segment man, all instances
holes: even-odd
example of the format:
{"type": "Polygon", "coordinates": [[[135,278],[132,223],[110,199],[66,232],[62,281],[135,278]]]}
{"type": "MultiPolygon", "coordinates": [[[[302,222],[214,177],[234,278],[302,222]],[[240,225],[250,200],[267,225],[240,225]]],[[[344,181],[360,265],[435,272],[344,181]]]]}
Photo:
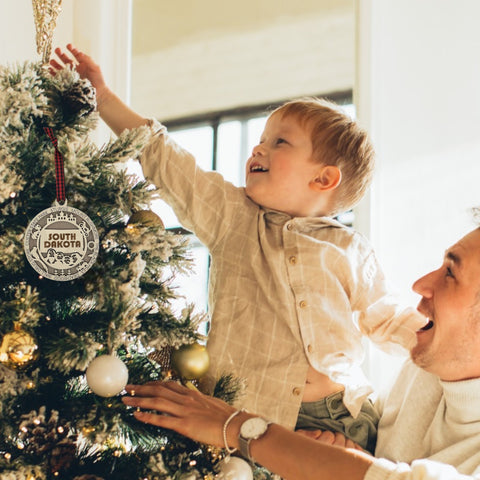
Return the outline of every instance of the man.
{"type": "MultiPolygon", "coordinates": [[[[417,335],[417,343],[387,398],[377,403],[381,417],[375,458],[355,449],[345,449],[326,444],[266,422],[249,420],[258,417],[246,412],[238,412],[221,401],[186,389],[174,383],[154,383],[141,386],[127,386],[128,391],[135,391],[135,397],[123,397],[126,405],[158,410],[168,416],[137,411],[135,415],[139,420],[175,430],[202,442],[230,448],[242,448],[243,453],[286,479],[379,480],[453,480],[480,479],[480,228],[476,228],[447,250],[441,267],[416,281],[412,288],[422,296],[417,310],[430,320],[417,335]],[[253,429],[246,432],[246,425],[253,429]]],[[[342,438],[331,435],[332,443],[342,443],[342,438]]]]}

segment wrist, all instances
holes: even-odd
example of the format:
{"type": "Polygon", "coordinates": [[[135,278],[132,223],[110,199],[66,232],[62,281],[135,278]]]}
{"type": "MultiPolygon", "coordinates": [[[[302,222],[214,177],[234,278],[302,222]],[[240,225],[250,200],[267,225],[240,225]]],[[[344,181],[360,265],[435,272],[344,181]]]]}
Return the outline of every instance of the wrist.
{"type": "Polygon", "coordinates": [[[226,442],[225,446],[231,449],[239,449],[239,437],[241,425],[249,418],[253,418],[255,416],[241,409],[228,423],[228,425],[226,426],[224,438],[226,442]]]}
{"type": "Polygon", "coordinates": [[[104,84],[104,85],[96,87],[97,110],[101,113],[102,107],[103,107],[107,104],[113,99],[114,99],[116,95],[110,90],[106,84],[104,84]]]}

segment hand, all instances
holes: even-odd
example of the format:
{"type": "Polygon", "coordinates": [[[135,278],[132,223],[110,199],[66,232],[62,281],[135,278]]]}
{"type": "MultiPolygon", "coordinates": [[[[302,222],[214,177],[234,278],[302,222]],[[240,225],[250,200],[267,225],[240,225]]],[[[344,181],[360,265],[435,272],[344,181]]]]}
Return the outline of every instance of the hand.
{"type": "Polygon", "coordinates": [[[102,72],[99,66],[94,62],[92,58],[74,47],[68,43],[67,48],[71,54],[71,56],[64,52],[59,48],[54,49],[56,54],[61,63],[54,59],[50,60],[50,65],[49,72],[53,75],[67,66],[71,68],[75,68],[81,78],[87,78],[97,90],[97,98],[102,95],[103,91],[107,90],[107,86],[104,79],[102,72]]]}
{"type": "Polygon", "coordinates": [[[165,428],[174,430],[199,442],[222,447],[224,446],[223,433],[223,426],[226,420],[236,409],[221,400],[186,388],[172,381],[164,382],[150,382],[144,385],[127,385],[125,390],[133,396],[125,396],[121,399],[126,405],[148,410],[155,410],[159,413],[151,413],[139,411],[134,412],[134,416],[140,421],[165,428]]]}
{"type": "Polygon", "coordinates": [[[317,430],[303,430],[299,429],[296,432],[307,437],[312,438],[322,443],[329,445],[333,445],[345,448],[350,448],[362,451],[364,451],[363,448],[346,437],[342,433],[336,432],[317,430]]]}

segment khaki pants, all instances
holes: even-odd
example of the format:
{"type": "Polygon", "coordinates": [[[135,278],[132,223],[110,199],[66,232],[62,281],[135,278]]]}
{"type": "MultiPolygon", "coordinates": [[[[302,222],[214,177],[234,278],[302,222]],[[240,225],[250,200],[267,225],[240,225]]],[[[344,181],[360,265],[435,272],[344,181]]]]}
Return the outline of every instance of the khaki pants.
{"type": "Polygon", "coordinates": [[[319,401],[302,403],[297,420],[296,429],[313,430],[327,430],[341,433],[370,453],[374,454],[379,416],[375,410],[370,400],[365,401],[357,418],[353,418],[343,403],[343,392],[337,392],[319,401]]]}

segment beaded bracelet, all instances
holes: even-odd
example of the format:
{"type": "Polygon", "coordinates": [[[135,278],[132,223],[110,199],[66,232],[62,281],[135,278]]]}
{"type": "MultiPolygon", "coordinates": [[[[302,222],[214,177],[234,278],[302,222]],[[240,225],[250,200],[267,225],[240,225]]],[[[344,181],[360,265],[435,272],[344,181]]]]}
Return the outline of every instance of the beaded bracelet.
{"type": "Polygon", "coordinates": [[[227,439],[227,428],[230,422],[234,417],[240,413],[246,411],[243,409],[234,412],[228,417],[223,426],[223,437],[225,448],[227,452],[229,455],[233,453],[238,449],[235,448],[231,448],[228,446],[227,439]]]}

